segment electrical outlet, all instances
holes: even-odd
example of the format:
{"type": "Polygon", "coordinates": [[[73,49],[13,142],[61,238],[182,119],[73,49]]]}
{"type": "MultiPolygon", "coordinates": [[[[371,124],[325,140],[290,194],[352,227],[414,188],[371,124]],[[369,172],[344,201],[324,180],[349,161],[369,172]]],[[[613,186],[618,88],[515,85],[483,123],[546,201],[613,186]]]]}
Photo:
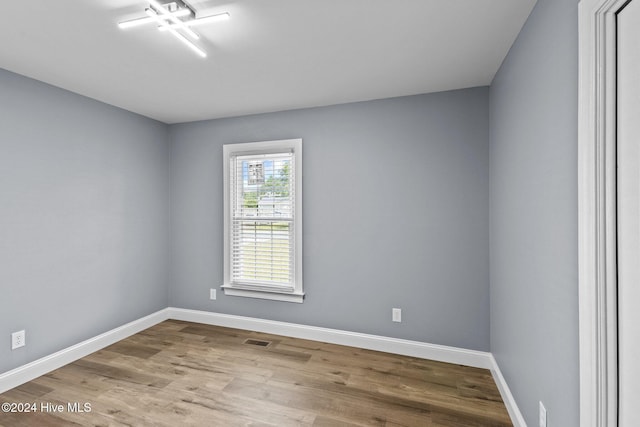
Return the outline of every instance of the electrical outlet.
{"type": "Polygon", "coordinates": [[[541,401],[539,403],[539,427],[547,427],[547,412],[545,407],[541,401]]]}
{"type": "Polygon", "coordinates": [[[12,349],[13,350],[22,347],[26,345],[25,336],[25,330],[20,330],[22,331],[15,332],[11,334],[12,342],[11,350],[12,349]]]}
{"type": "Polygon", "coordinates": [[[212,289],[214,288],[210,289],[210,299],[212,300],[216,300],[217,296],[216,295],[216,289],[212,289]]]}
{"type": "Polygon", "coordinates": [[[401,322],[401,309],[399,308],[393,308],[392,311],[392,321],[395,322],[401,322]]]}

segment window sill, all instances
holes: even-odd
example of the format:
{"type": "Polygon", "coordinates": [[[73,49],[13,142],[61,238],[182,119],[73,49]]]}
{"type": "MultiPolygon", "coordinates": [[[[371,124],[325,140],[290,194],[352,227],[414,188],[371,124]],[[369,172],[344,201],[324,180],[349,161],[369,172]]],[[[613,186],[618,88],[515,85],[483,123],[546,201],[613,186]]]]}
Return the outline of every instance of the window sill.
{"type": "Polygon", "coordinates": [[[280,301],[298,303],[303,303],[304,297],[304,293],[298,293],[294,292],[288,293],[284,293],[264,291],[260,290],[261,291],[242,289],[236,288],[229,285],[223,285],[222,288],[225,294],[229,296],[236,296],[263,299],[280,301]]]}

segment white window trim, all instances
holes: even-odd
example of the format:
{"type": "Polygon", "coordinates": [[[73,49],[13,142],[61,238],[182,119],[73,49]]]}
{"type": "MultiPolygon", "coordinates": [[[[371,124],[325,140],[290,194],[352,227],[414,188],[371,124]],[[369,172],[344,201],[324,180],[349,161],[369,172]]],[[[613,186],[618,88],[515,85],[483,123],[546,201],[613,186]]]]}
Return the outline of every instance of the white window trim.
{"type": "Polygon", "coordinates": [[[302,139],[283,140],[230,144],[223,145],[223,187],[224,225],[224,272],[222,288],[226,295],[246,297],[289,302],[302,303],[304,299],[303,285],[302,256],[302,139]],[[231,223],[230,178],[230,158],[235,155],[264,154],[288,151],[293,151],[295,170],[294,183],[295,187],[294,212],[294,288],[292,292],[265,289],[247,289],[241,286],[234,285],[231,281],[231,234],[230,229],[231,223]]]}

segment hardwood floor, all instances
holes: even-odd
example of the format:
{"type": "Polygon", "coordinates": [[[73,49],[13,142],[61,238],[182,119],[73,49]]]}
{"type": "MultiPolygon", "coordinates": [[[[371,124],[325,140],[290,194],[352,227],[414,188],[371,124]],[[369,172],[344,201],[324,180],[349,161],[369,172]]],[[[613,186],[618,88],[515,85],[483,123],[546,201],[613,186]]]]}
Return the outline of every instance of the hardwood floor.
{"type": "Polygon", "coordinates": [[[227,328],[171,320],[164,322],[5,393],[0,395],[0,403],[30,404],[35,413],[0,413],[0,427],[30,426],[255,426],[512,426],[508,414],[489,371],[480,369],[317,342],[227,328]]]}

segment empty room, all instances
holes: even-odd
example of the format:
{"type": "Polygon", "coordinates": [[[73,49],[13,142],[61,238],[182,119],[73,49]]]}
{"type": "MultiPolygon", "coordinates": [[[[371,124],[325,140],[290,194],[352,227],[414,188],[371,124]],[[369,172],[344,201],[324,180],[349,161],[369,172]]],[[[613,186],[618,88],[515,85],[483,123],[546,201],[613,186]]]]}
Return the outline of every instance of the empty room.
{"type": "Polygon", "coordinates": [[[341,1],[257,0],[34,0],[2,3],[0,57],[0,426],[532,426],[551,427],[639,425],[633,406],[640,393],[636,361],[640,354],[636,313],[639,199],[636,113],[640,110],[638,39],[640,1],[603,0],[345,0],[341,1]]]}

